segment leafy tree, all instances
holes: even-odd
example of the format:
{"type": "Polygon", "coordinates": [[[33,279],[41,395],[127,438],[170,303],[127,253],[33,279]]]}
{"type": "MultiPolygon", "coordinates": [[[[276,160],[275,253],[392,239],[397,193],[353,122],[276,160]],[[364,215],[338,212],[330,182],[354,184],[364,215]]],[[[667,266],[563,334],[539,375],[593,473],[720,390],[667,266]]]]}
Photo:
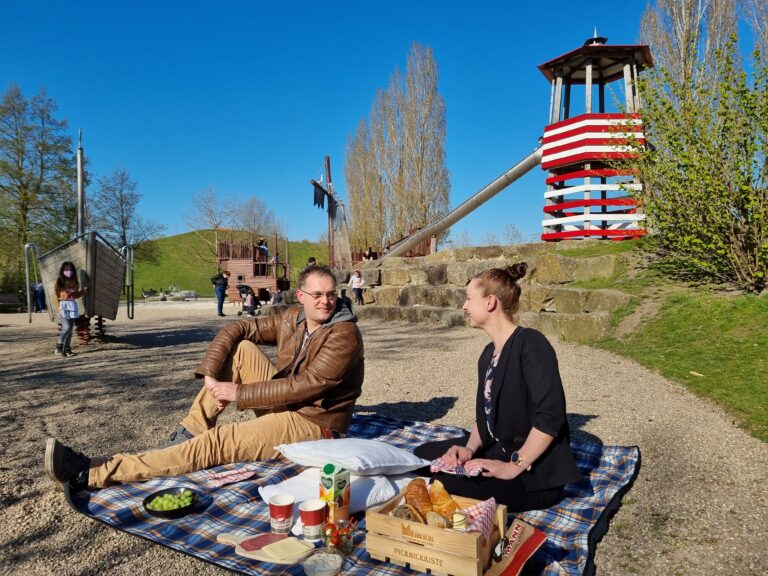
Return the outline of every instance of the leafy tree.
{"type": "Polygon", "coordinates": [[[693,74],[681,77],[664,66],[658,67],[641,79],[640,88],[644,104],[643,114],[646,136],[652,146],[641,152],[636,167],[644,187],[641,199],[662,251],[677,262],[680,270],[697,278],[733,282],[747,290],[759,292],[765,289],[768,263],[768,111],[768,65],[756,50],[751,79],[738,62],[735,38],[713,54],[714,62],[698,62],[693,74]]]}
{"type": "Polygon", "coordinates": [[[136,213],[136,208],[143,195],[137,191],[137,184],[123,167],[115,167],[111,173],[98,179],[95,192],[88,202],[88,212],[91,228],[103,235],[107,240],[117,247],[131,246],[137,248],[146,241],[157,237],[166,229],[164,225],[151,219],[144,218],[136,213]]]}
{"type": "Polygon", "coordinates": [[[448,213],[449,208],[450,184],[445,163],[445,105],[438,91],[438,69],[431,50],[414,43],[408,55],[405,78],[396,67],[386,90],[377,91],[367,122],[362,119],[352,137],[348,139],[345,172],[352,220],[351,241],[359,247],[385,245],[408,234],[412,228],[422,228],[448,213]]]}
{"type": "Polygon", "coordinates": [[[53,247],[71,236],[76,224],[75,162],[71,138],[66,134],[67,122],[56,118],[57,104],[42,90],[28,101],[18,86],[13,83],[0,100],[0,239],[0,258],[2,265],[0,284],[3,290],[15,289],[22,284],[23,266],[23,246],[34,241],[43,250],[53,247]]]}

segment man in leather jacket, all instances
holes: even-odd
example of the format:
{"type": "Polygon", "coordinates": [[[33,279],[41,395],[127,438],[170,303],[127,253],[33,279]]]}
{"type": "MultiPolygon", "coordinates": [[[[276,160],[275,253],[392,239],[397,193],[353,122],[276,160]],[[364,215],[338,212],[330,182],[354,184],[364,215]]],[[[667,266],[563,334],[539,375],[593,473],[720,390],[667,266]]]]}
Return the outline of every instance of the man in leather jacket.
{"type": "Polygon", "coordinates": [[[255,319],[232,322],[218,333],[194,374],[205,382],[187,414],[164,448],[135,455],[117,454],[99,465],[50,437],[46,444],[45,467],[51,478],[76,490],[88,487],[105,487],[115,483],[140,481],[159,476],[173,476],[227,463],[275,458],[279,455],[273,448],[281,444],[337,437],[347,431],[356,399],[360,396],[364,374],[364,348],[354,315],[346,302],[337,297],[335,277],[326,266],[309,266],[301,272],[297,297],[302,306],[288,308],[285,312],[255,319]],[[240,410],[253,409],[257,419],[216,426],[219,414],[231,402],[240,410]],[[256,345],[277,345],[276,366],[256,345]]]}

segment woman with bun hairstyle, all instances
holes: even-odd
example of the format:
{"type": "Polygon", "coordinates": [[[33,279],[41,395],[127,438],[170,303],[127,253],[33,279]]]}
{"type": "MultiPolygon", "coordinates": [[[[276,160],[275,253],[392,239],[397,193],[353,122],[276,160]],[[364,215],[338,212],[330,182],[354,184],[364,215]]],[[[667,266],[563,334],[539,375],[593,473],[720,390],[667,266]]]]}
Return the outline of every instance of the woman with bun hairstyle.
{"type": "Polygon", "coordinates": [[[79,312],[76,300],[84,295],[86,291],[85,286],[81,291],[75,265],[71,262],[67,261],[61,264],[59,274],[54,286],[54,297],[57,302],[59,319],[61,323],[61,329],[56,345],[55,354],[70,357],[74,355],[70,345],[75,322],[79,316],[79,312]]]}
{"type": "Polygon", "coordinates": [[[519,326],[513,320],[518,309],[521,290],[518,282],[526,273],[527,263],[519,263],[510,267],[490,269],[473,277],[468,284],[463,308],[471,327],[484,330],[492,340],[479,357],[475,421],[471,433],[461,438],[424,444],[415,450],[416,455],[429,460],[442,459],[443,469],[461,465],[467,470],[482,469],[481,475],[468,478],[440,472],[438,477],[450,493],[483,500],[494,497],[498,503],[506,504],[510,513],[551,507],[562,499],[564,485],[580,480],[580,476],[570,449],[570,434],[566,417],[565,399],[555,351],[545,337],[536,330],[519,326]]]}

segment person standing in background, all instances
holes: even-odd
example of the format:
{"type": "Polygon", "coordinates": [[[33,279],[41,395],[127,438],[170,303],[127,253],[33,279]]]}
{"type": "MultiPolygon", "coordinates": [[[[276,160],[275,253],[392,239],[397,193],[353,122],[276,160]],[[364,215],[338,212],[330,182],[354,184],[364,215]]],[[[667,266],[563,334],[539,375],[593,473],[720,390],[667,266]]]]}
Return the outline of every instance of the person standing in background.
{"type": "Polygon", "coordinates": [[[364,280],[359,269],[356,269],[350,279],[349,285],[353,292],[355,299],[355,304],[363,306],[363,302],[362,293],[364,284],[364,280]]]}
{"type": "Polygon", "coordinates": [[[212,277],[211,281],[214,286],[217,300],[217,312],[219,317],[224,317],[223,309],[223,305],[228,286],[228,280],[230,276],[230,272],[225,270],[212,277]]]}
{"type": "Polygon", "coordinates": [[[46,310],[46,300],[44,284],[40,281],[33,285],[33,290],[35,305],[35,312],[42,312],[46,310]]]}
{"type": "Polygon", "coordinates": [[[74,326],[79,314],[77,300],[86,294],[86,286],[81,290],[75,265],[69,260],[60,265],[59,275],[54,285],[54,296],[57,302],[59,318],[61,323],[61,330],[57,340],[55,355],[62,355],[70,358],[74,353],[71,348],[71,342],[74,326]]]}

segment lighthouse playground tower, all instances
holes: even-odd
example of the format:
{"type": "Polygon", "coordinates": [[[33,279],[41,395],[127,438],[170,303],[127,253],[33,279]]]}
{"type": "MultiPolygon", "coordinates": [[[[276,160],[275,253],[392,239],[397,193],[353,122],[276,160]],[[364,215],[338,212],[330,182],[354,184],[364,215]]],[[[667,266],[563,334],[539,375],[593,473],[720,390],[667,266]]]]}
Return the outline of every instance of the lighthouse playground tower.
{"type": "Polygon", "coordinates": [[[629,170],[616,168],[614,160],[633,157],[626,145],[631,138],[635,144],[645,144],[642,121],[639,115],[640,99],[637,88],[638,73],[654,65],[647,45],[606,45],[607,38],[595,37],[588,39],[582,47],[540,65],[539,69],[551,84],[549,121],[543,135],[541,168],[547,171],[542,240],[549,241],[583,238],[621,239],[645,236],[644,216],[635,200],[627,195],[627,190],[641,190],[641,185],[629,170]],[[606,113],[606,85],[623,80],[623,108],[622,112],[606,113]],[[584,109],[581,114],[576,105],[583,90],[584,109]],[[597,111],[593,103],[597,91],[597,111]]]}

